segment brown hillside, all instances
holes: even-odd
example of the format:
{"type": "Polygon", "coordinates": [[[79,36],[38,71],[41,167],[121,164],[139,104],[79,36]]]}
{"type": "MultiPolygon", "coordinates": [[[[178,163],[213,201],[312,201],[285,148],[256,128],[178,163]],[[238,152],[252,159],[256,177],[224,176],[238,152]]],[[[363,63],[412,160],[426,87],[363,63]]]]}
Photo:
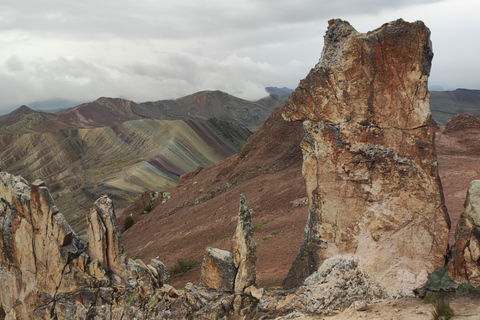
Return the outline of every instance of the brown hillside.
{"type": "MultiPolygon", "coordinates": [[[[149,196],[145,194],[130,207],[125,210],[125,215],[132,213],[137,223],[123,234],[126,252],[145,261],[155,257],[165,262],[168,267],[172,267],[178,259],[193,259],[201,263],[205,246],[211,246],[227,250],[235,227],[240,193],[245,194],[255,224],[265,223],[254,231],[258,257],[258,282],[263,286],[279,285],[286,274],[300,245],[308,211],[307,205],[301,201],[306,196],[301,171],[302,154],[299,145],[304,133],[299,122],[287,123],[280,116],[282,109],[277,107],[269,119],[249,140],[238,154],[215,166],[203,168],[182,176],[177,186],[167,191],[172,198],[162,204],[162,193],[154,203],[154,208],[149,214],[143,214],[144,205],[149,196]]],[[[457,220],[462,211],[467,188],[472,179],[480,179],[480,167],[477,157],[480,147],[471,141],[480,141],[480,131],[473,128],[445,134],[445,127],[439,127],[436,142],[439,166],[446,202],[453,224],[449,239],[452,244],[457,220]]],[[[187,282],[199,283],[200,270],[198,269],[188,276],[173,280],[173,285],[182,285],[187,282]]],[[[118,221],[122,226],[125,216],[118,221]]]]}
{"type": "MultiPolygon", "coordinates": [[[[204,169],[200,168],[193,172],[182,176],[177,186],[167,191],[172,198],[162,204],[162,195],[154,203],[154,208],[149,214],[135,213],[136,224],[123,234],[125,250],[131,256],[138,257],[146,261],[157,256],[169,267],[172,267],[178,258],[191,259],[201,262],[206,245],[228,250],[236,223],[240,194],[245,194],[253,219],[253,223],[258,226],[254,232],[258,255],[257,278],[261,285],[279,285],[286,274],[300,244],[303,230],[306,222],[307,208],[301,200],[306,197],[304,184],[301,173],[302,154],[299,145],[304,133],[301,123],[287,123],[281,117],[282,108],[277,108],[266,122],[248,141],[241,152],[219,164],[204,169]]],[[[188,281],[199,283],[200,270],[198,269],[189,276],[173,280],[174,285],[181,285],[188,281]]],[[[143,202],[132,205],[143,212],[143,202]]],[[[126,216],[136,210],[132,207],[124,210],[126,216]]],[[[123,215],[118,221],[122,225],[125,217],[123,215]]],[[[144,197],[137,198],[142,202],[144,197]]]]}
{"type": "Polygon", "coordinates": [[[452,227],[449,240],[450,244],[454,244],[455,229],[459,215],[463,212],[466,195],[468,187],[471,181],[480,179],[480,163],[477,158],[480,154],[480,122],[475,116],[471,115],[458,114],[451,118],[445,127],[440,127],[436,134],[436,139],[437,157],[439,165],[439,171],[442,182],[445,199],[452,223],[452,227]]]}

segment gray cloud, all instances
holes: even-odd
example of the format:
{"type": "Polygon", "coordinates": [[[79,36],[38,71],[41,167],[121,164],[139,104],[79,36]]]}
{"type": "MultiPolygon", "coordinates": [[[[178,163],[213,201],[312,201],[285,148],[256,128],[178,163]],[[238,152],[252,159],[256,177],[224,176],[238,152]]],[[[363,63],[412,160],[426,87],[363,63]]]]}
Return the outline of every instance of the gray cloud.
{"type": "Polygon", "coordinates": [[[423,19],[432,30],[435,58],[431,81],[448,88],[460,86],[480,87],[477,75],[480,71],[478,66],[468,60],[480,54],[476,41],[468,42],[457,35],[471,32],[470,39],[478,38],[479,22],[472,15],[480,9],[475,0],[420,1],[408,0],[385,1],[381,0],[343,0],[329,1],[307,0],[262,0],[226,1],[222,0],[134,1],[89,0],[81,1],[45,0],[0,1],[0,84],[4,93],[0,105],[15,105],[55,97],[76,100],[88,100],[103,96],[115,96],[140,101],[174,98],[202,90],[217,89],[249,99],[257,99],[264,95],[263,86],[287,86],[293,89],[320,57],[323,37],[329,19],[339,17],[350,21],[354,27],[363,32],[379,27],[382,23],[402,17],[409,20],[423,19]],[[461,19],[466,19],[475,25],[468,27],[461,19]]]}

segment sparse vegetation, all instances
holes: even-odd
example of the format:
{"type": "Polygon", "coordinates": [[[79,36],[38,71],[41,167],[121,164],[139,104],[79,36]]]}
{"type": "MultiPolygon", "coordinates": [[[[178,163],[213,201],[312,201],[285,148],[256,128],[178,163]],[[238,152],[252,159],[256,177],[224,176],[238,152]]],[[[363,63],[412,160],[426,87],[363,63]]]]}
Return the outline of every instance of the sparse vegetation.
{"type": "Polygon", "coordinates": [[[125,309],[129,308],[131,305],[131,303],[133,299],[138,293],[137,291],[133,291],[135,292],[131,292],[128,296],[125,301],[126,302],[124,308],[125,309]]]}
{"type": "Polygon", "coordinates": [[[460,284],[456,290],[455,293],[456,296],[463,296],[467,295],[473,291],[479,290],[480,287],[475,287],[470,284],[460,284]]]}
{"type": "Polygon", "coordinates": [[[430,292],[426,294],[424,298],[424,303],[426,304],[435,303],[433,302],[437,301],[438,293],[436,292],[430,292]]]}
{"type": "Polygon", "coordinates": [[[434,320],[443,319],[447,320],[451,319],[454,315],[454,311],[451,307],[448,302],[442,299],[441,300],[436,301],[434,310],[432,312],[432,319],[434,320]]]}
{"type": "Polygon", "coordinates": [[[272,231],[271,234],[272,236],[277,235],[281,232],[279,231],[272,231]]]}
{"type": "Polygon", "coordinates": [[[201,193],[203,192],[203,188],[201,189],[199,189],[198,192],[201,193]]]}
{"type": "Polygon", "coordinates": [[[273,220],[269,219],[267,220],[265,220],[260,223],[254,225],[253,228],[255,230],[256,230],[263,226],[264,225],[265,225],[271,222],[273,220]]]}
{"type": "Polygon", "coordinates": [[[263,191],[264,188],[263,187],[259,189],[259,192],[263,191]]]}
{"type": "Polygon", "coordinates": [[[167,192],[164,192],[162,195],[162,203],[164,203],[168,201],[171,197],[171,194],[167,192]]]}
{"type": "Polygon", "coordinates": [[[186,275],[193,270],[194,270],[199,266],[199,262],[192,259],[178,259],[176,264],[172,267],[170,269],[170,274],[171,278],[177,278],[186,275]]]}
{"type": "Polygon", "coordinates": [[[129,228],[135,224],[135,222],[133,218],[133,215],[131,214],[127,216],[124,223],[124,231],[128,230],[129,228]]]}
{"type": "Polygon", "coordinates": [[[153,306],[155,303],[155,298],[154,297],[150,298],[150,299],[147,304],[148,311],[150,311],[153,306]]]}
{"type": "Polygon", "coordinates": [[[151,202],[149,202],[145,204],[144,207],[143,213],[145,214],[150,212],[152,210],[153,206],[151,202]]]}

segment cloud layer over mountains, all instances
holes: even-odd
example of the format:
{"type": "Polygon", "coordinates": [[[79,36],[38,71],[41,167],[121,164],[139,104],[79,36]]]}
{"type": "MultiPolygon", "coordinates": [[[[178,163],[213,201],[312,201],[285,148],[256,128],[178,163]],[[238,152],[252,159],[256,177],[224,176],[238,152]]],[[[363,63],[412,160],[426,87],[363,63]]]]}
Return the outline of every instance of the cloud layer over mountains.
{"type": "Polygon", "coordinates": [[[192,0],[172,1],[68,1],[48,0],[40,2],[31,0],[0,2],[0,84],[2,91],[0,110],[34,101],[58,98],[87,101],[102,96],[122,97],[136,101],[155,100],[180,97],[200,90],[217,89],[247,99],[257,99],[265,95],[264,86],[295,87],[319,57],[328,20],[336,17],[348,20],[359,32],[367,32],[386,22],[401,17],[408,21],[423,20],[431,30],[435,56],[430,83],[449,88],[462,87],[479,88],[480,65],[475,61],[480,53],[477,41],[480,23],[475,15],[480,9],[480,2],[473,0],[420,1],[340,0],[334,2],[313,0],[289,1],[230,1],[218,0],[196,1],[192,0]]]}

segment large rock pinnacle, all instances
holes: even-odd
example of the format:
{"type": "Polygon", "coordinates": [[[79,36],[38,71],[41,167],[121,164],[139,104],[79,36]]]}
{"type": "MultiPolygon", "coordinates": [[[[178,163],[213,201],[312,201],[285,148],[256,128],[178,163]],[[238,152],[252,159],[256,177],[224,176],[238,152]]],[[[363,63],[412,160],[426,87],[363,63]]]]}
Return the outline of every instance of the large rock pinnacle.
{"type": "Polygon", "coordinates": [[[358,33],[347,21],[331,20],[325,36],[325,44],[320,61],[289,97],[283,115],[286,120],[302,120],[307,134],[301,144],[304,155],[303,171],[309,200],[309,214],[302,245],[284,283],[285,287],[298,286],[328,258],[344,254],[352,255],[359,259],[360,266],[391,295],[411,295],[411,290],[422,283],[425,274],[443,266],[448,245],[449,219],[443,201],[434,145],[434,131],[430,124],[431,120],[427,82],[433,55],[428,28],[421,22],[408,23],[399,19],[366,34],[358,33]]]}

